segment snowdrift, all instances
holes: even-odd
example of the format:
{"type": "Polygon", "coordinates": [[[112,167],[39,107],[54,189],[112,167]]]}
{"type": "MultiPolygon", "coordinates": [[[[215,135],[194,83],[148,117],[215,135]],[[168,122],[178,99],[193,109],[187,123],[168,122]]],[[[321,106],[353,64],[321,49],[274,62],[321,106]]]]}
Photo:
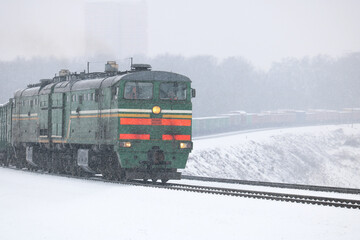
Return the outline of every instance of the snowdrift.
{"type": "Polygon", "coordinates": [[[205,139],[194,140],[194,149],[190,156],[187,167],[182,174],[238,179],[279,182],[347,187],[360,188],[360,124],[354,125],[334,125],[279,129],[260,131],[248,131],[226,136],[211,136],[205,139]]]}

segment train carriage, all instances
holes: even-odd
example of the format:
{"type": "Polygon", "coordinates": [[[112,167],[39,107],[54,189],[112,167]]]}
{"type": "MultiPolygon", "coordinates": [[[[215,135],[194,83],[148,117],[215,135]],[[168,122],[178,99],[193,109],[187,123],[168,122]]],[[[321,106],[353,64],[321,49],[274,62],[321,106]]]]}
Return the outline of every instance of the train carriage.
{"type": "Polygon", "coordinates": [[[6,156],[5,154],[6,152],[6,147],[7,143],[6,138],[6,106],[4,105],[0,105],[0,161],[3,165],[5,163],[3,162],[6,156]]]}
{"type": "Polygon", "coordinates": [[[15,153],[14,165],[21,167],[26,163],[30,167],[41,168],[51,171],[63,171],[73,174],[79,174],[79,172],[100,173],[109,178],[132,179],[151,179],[155,181],[159,179],[165,182],[169,179],[180,179],[181,173],[176,170],[185,168],[188,156],[192,148],[192,107],[191,98],[195,96],[195,91],[191,87],[191,80],[185,76],[170,72],[150,71],[150,65],[133,65],[132,71],[124,72],[118,72],[113,63],[108,63],[105,68],[110,69],[104,73],[78,74],[71,74],[67,71],[62,71],[59,76],[49,80],[42,80],[40,84],[30,85],[25,89],[17,91],[14,98],[14,112],[12,116],[12,143],[15,153]]]}
{"type": "Polygon", "coordinates": [[[11,141],[11,124],[12,118],[11,120],[12,111],[12,107],[13,103],[11,98],[10,101],[5,104],[0,104],[0,164],[8,166],[9,149],[11,141]]]}

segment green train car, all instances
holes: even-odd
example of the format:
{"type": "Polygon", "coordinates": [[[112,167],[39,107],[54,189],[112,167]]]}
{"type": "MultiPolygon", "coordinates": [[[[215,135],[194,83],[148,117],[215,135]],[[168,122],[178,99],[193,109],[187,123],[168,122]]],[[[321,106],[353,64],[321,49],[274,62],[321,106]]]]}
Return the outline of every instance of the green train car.
{"type": "Polygon", "coordinates": [[[9,153],[11,138],[11,110],[12,102],[10,101],[4,105],[0,105],[0,164],[7,166],[8,164],[9,153]]]}
{"type": "Polygon", "coordinates": [[[156,182],[159,178],[164,182],[170,179],[180,179],[182,174],[176,170],[185,168],[188,156],[192,149],[192,107],[191,98],[195,96],[195,90],[191,88],[191,80],[187,77],[176,73],[160,71],[151,71],[151,66],[143,64],[134,64],[131,71],[123,72],[118,72],[116,62],[107,62],[105,73],[89,73],[71,74],[63,69],[59,76],[52,79],[43,80],[38,84],[30,85],[25,89],[16,92],[11,104],[11,124],[8,129],[11,137],[6,139],[7,145],[11,145],[12,153],[10,163],[18,167],[40,168],[52,172],[64,172],[75,175],[86,173],[99,173],[110,179],[151,179],[156,182]]]}

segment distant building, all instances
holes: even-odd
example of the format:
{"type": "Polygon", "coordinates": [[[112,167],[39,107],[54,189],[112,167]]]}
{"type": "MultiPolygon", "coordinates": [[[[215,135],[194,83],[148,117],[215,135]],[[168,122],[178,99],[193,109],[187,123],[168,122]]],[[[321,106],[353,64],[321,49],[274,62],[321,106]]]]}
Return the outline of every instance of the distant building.
{"type": "Polygon", "coordinates": [[[101,55],[112,56],[116,58],[126,58],[138,54],[147,54],[147,7],[145,1],[134,1],[128,2],[92,2],[86,3],[85,16],[85,23],[86,55],[89,56],[101,55]]]}

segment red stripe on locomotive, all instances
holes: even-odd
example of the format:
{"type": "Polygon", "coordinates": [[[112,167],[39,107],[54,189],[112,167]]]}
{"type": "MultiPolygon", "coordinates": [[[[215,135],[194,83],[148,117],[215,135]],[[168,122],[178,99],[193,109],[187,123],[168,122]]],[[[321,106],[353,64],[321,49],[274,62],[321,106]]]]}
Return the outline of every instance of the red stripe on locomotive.
{"type": "Polygon", "coordinates": [[[152,119],[132,118],[120,118],[120,124],[123,125],[152,125],[157,126],[155,125],[170,126],[191,126],[191,120],[175,119],[164,119],[156,118],[152,119]]]}
{"type": "Polygon", "coordinates": [[[177,140],[186,141],[190,141],[191,139],[190,135],[163,135],[162,138],[162,140],[177,140]]]}
{"type": "Polygon", "coordinates": [[[150,140],[150,134],[120,134],[119,140],[120,139],[129,139],[136,140],[134,139],[139,140],[150,140]]]}

